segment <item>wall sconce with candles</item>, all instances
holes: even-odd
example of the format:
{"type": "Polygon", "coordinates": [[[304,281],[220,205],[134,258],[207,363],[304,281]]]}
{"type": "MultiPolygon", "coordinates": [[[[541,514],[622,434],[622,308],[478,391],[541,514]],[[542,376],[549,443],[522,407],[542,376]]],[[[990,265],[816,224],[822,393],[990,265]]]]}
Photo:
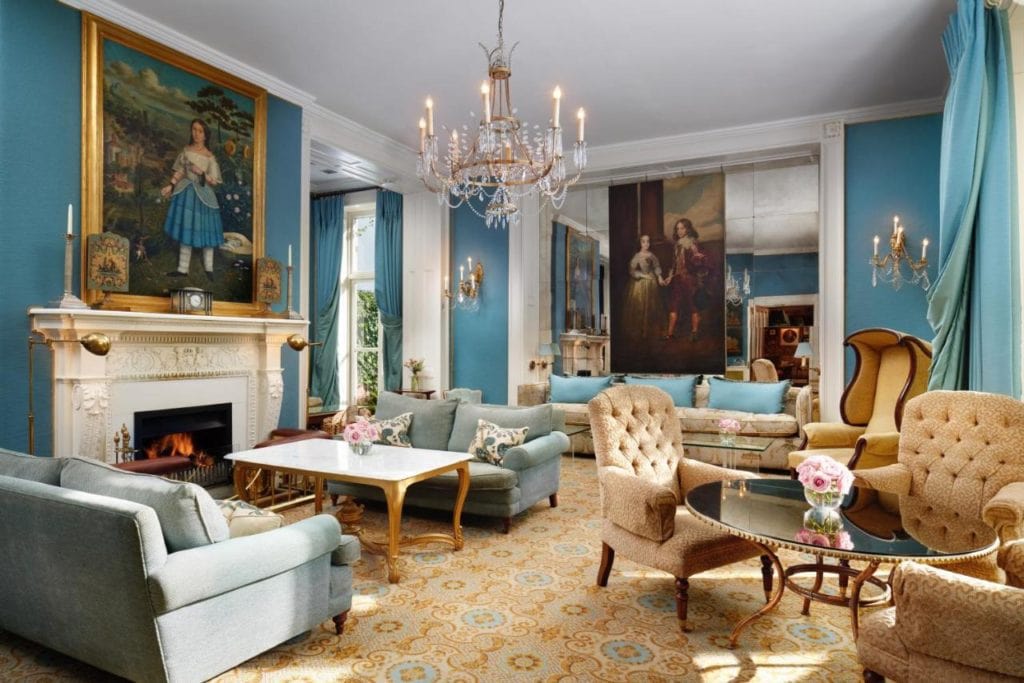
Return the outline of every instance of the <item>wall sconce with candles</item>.
{"type": "Polygon", "coordinates": [[[479,309],[479,302],[480,292],[484,275],[484,269],[481,262],[477,262],[474,267],[472,256],[467,261],[467,266],[459,265],[459,278],[458,285],[453,293],[449,288],[449,278],[445,275],[444,282],[444,296],[450,301],[454,298],[456,306],[461,309],[472,312],[479,309]]]}
{"type": "Polygon", "coordinates": [[[900,225],[898,216],[893,216],[893,230],[889,240],[889,253],[880,258],[879,253],[880,236],[875,235],[873,242],[874,250],[872,258],[869,262],[872,266],[872,286],[875,287],[879,278],[888,283],[898,290],[907,279],[904,275],[902,267],[904,263],[910,268],[912,275],[909,279],[910,284],[919,284],[926,292],[930,287],[930,281],[927,272],[928,263],[926,253],[929,242],[927,238],[923,239],[920,260],[914,261],[907,252],[906,247],[904,226],[900,225]]]}
{"type": "Polygon", "coordinates": [[[49,348],[55,343],[70,343],[77,342],[91,354],[99,356],[105,356],[109,353],[111,346],[111,340],[106,334],[94,332],[85,335],[78,339],[38,339],[32,336],[28,337],[28,356],[27,361],[28,383],[27,419],[28,435],[28,454],[34,454],[34,426],[35,422],[34,407],[34,394],[33,390],[34,378],[33,347],[37,345],[45,345],[49,348]]]}
{"type": "Polygon", "coordinates": [[[538,345],[538,358],[532,359],[529,363],[529,369],[532,370],[539,368],[543,370],[549,366],[554,364],[554,358],[560,356],[559,344],[555,343],[549,343],[538,345]],[[553,359],[550,361],[546,360],[549,355],[553,359]]]}

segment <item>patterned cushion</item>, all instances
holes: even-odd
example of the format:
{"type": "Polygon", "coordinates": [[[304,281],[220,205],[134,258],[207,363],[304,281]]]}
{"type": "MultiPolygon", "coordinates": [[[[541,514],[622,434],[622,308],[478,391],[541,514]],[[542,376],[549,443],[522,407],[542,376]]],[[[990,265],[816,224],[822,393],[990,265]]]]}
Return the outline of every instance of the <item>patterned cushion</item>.
{"type": "Polygon", "coordinates": [[[508,449],[523,444],[529,427],[515,428],[504,428],[480,418],[478,425],[476,435],[469,447],[468,452],[477,459],[491,464],[500,466],[508,449]]]}
{"type": "Polygon", "coordinates": [[[234,538],[256,534],[280,528],[284,524],[284,519],[281,515],[262,509],[240,500],[217,500],[217,504],[228,525],[230,537],[234,538]]]}
{"type": "Polygon", "coordinates": [[[380,436],[375,443],[409,448],[413,447],[408,433],[413,419],[413,415],[410,411],[393,418],[384,420],[373,420],[380,431],[380,436]]]}

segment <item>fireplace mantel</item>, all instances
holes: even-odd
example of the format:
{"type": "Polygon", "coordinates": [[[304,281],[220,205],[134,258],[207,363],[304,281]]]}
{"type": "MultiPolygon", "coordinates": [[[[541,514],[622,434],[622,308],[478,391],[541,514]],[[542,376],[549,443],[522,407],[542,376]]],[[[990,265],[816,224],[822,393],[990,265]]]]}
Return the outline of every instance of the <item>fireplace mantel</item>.
{"type": "Polygon", "coordinates": [[[123,424],[131,425],[135,411],[211,403],[211,399],[232,403],[232,439],[240,449],[249,449],[277,426],[284,389],[280,359],[281,347],[290,335],[307,331],[307,321],[278,318],[248,318],[92,310],[33,308],[28,311],[31,329],[46,339],[76,340],[91,332],[101,332],[111,339],[111,349],[106,357],[94,356],[78,344],[50,344],[52,356],[53,454],[57,456],[77,455],[115,463],[113,438],[123,424]]]}

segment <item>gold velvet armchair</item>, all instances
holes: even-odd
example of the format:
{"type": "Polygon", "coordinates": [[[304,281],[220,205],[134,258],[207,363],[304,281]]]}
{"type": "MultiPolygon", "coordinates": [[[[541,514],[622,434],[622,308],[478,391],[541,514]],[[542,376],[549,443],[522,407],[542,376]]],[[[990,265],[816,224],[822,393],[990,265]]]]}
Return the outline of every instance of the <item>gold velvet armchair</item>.
{"type": "MultiPolygon", "coordinates": [[[[597,579],[597,586],[606,587],[616,552],[636,562],[668,572],[676,578],[676,607],[682,628],[687,631],[688,578],[701,572],[757,556],[760,552],[752,543],[716,530],[694,518],[683,505],[684,497],[689,490],[703,483],[751,476],[746,473],[729,470],[684,458],[680,423],[671,398],[659,388],[641,385],[621,385],[607,389],[589,402],[588,407],[598,471],[602,516],[602,557],[597,579]]],[[[762,574],[766,598],[771,593],[772,573],[770,561],[762,556],[762,574]]]]}
{"type": "Polygon", "coordinates": [[[1010,585],[1003,585],[915,563],[906,563],[896,568],[892,577],[893,607],[869,614],[862,620],[856,645],[860,662],[865,667],[864,678],[868,681],[883,681],[883,676],[896,681],[1018,681],[1024,678],[1024,591],[1021,587],[1024,577],[1013,572],[1024,568],[1024,543],[1018,542],[1008,547],[1004,564],[1010,585]]]}
{"type": "Polygon", "coordinates": [[[811,423],[804,426],[806,440],[803,449],[790,453],[788,460],[789,468],[794,469],[810,455],[827,455],[853,469],[878,467],[895,462],[902,418],[905,402],[926,391],[932,352],[929,342],[892,330],[880,329],[863,329],[848,336],[843,345],[853,347],[856,355],[855,371],[841,398],[840,409],[843,423],[811,423]]]}

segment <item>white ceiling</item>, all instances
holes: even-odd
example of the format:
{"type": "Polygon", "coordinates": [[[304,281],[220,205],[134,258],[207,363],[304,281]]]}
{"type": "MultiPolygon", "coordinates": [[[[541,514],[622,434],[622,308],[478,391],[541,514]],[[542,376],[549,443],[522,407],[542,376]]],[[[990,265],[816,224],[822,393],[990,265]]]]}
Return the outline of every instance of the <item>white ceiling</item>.
{"type": "MultiPolygon", "coordinates": [[[[590,145],[603,145],[785,119],[941,96],[948,78],[939,37],[956,0],[792,0],[713,2],[705,0],[647,0],[641,4],[609,0],[508,0],[504,23],[506,43],[521,42],[513,57],[512,95],[523,119],[545,124],[550,111],[550,92],[557,83],[563,89],[563,125],[580,105],[588,109],[587,132],[590,145]]],[[[122,0],[127,7],[315,96],[322,106],[412,148],[418,145],[416,124],[428,93],[435,99],[438,126],[468,123],[470,111],[479,111],[478,89],[487,69],[479,41],[491,46],[496,42],[497,2],[478,0],[413,1],[409,0],[215,0],[122,0]]]]}

